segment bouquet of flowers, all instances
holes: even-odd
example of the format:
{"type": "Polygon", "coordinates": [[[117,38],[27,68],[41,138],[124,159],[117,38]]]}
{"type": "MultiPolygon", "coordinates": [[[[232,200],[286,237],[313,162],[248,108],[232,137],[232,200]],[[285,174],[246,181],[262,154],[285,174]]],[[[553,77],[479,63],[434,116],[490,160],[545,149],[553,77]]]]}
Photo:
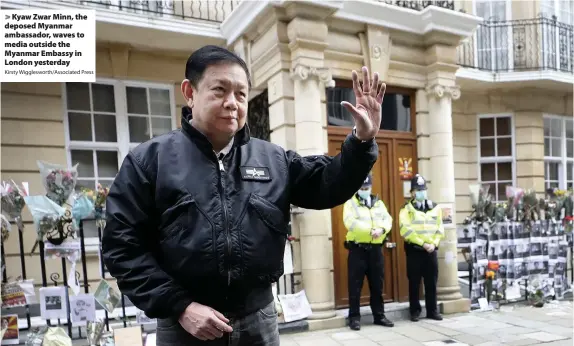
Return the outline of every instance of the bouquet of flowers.
{"type": "Polygon", "coordinates": [[[494,216],[494,205],[492,201],[492,197],[488,194],[490,187],[489,185],[484,185],[474,184],[469,186],[471,201],[472,201],[473,213],[471,214],[469,222],[473,219],[479,221],[490,222],[492,217],[494,216]]]}
{"type": "Polygon", "coordinates": [[[1,241],[3,242],[8,239],[10,231],[11,231],[11,225],[8,219],[4,215],[0,214],[0,218],[1,236],[1,241]]]}
{"type": "Polygon", "coordinates": [[[75,229],[79,229],[79,222],[84,219],[90,216],[94,210],[94,205],[93,198],[90,198],[86,191],[82,191],[73,195],[72,199],[73,201],[72,208],[73,224],[75,229]]]}
{"type": "Polygon", "coordinates": [[[9,182],[2,182],[2,185],[0,186],[1,204],[2,211],[7,215],[10,219],[15,220],[18,226],[19,230],[23,230],[23,224],[21,216],[22,211],[25,206],[25,202],[24,197],[28,195],[28,189],[23,185],[21,186],[17,184],[12,180],[9,182]]]}
{"type": "Polygon", "coordinates": [[[109,193],[109,187],[104,187],[99,183],[97,186],[97,192],[94,201],[94,206],[96,222],[99,227],[104,227],[105,221],[105,207],[106,199],[109,193]]]}
{"type": "Polygon", "coordinates": [[[77,179],[77,164],[70,168],[61,165],[53,164],[38,160],[37,162],[43,181],[44,188],[47,192],[46,196],[60,206],[65,204],[74,190],[77,179]]]}
{"type": "Polygon", "coordinates": [[[38,243],[44,239],[44,237],[57,227],[61,218],[65,213],[65,209],[47,197],[45,196],[26,196],[25,199],[33,218],[37,233],[37,240],[31,252],[34,253],[38,243]]]}
{"type": "Polygon", "coordinates": [[[532,189],[526,191],[523,197],[522,202],[522,211],[523,209],[522,216],[519,220],[527,221],[528,225],[530,223],[528,221],[536,221],[540,219],[540,212],[539,203],[536,192],[532,189]]]}

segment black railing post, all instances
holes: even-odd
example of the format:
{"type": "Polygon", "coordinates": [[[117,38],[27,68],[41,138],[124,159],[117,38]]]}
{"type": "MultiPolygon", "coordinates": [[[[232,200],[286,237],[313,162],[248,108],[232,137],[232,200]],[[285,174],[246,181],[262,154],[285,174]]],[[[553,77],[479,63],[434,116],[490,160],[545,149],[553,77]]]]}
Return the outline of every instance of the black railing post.
{"type": "MultiPolygon", "coordinates": [[[[102,230],[100,225],[98,223],[97,227],[98,233],[98,248],[100,261],[101,279],[105,280],[105,266],[103,260],[103,256],[101,244],[102,238],[102,230]]],[[[107,310],[104,307],[106,330],[109,331],[109,318],[107,310]]]]}
{"type": "MultiPolygon", "coordinates": [[[[42,283],[42,287],[47,287],[47,275],[46,271],[45,254],[44,242],[45,241],[41,240],[37,243],[39,243],[39,249],[40,263],[41,269],[42,283]]],[[[51,320],[47,318],[47,325],[51,327],[51,320]]]]}
{"type": "MultiPolygon", "coordinates": [[[[26,280],[27,278],[25,258],[24,241],[23,236],[23,232],[24,230],[20,228],[21,222],[17,222],[18,228],[19,248],[20,254],[21,268],[22,280],[26,280]]],[[[27,329],[31,329],[31,322],[30,309],[28,304],[25,305],[26,313],[27,325],[27,329]]]]}

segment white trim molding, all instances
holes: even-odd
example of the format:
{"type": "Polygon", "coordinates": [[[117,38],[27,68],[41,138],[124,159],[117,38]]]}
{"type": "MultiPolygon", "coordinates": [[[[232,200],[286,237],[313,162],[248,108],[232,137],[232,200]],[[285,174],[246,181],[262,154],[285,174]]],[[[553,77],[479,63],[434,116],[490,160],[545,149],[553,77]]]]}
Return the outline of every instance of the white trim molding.
{"type": "MultiPolygon", "coordinates": [[[[439,31],[460,36],[462,39],[472,35],[483,18],[434,6],[430,6],[420,11],[400,7],[370,0],[356,1],[349,1],[335,0],[333,1],[307,1],[314,5],[331,9],[334,13],[331,17],[360,23],[376,25],[382,27],[423,35],[433,31],[439,31]]],[[[221,31],[228,45],[232,44],[242,35],[246,32],[248,28],[256,23],[255,19],[263,14],[268,8],[286,5],[292,1],[286,0],[261,0],[257,1],[242,1],[221,25],[221,31]]]]}
{"type": "Polygon", "coordinates": [[[461,67],[456,71],[456,79],[468,79],[482,82],[501,83],[505,83],[544,80],[553,81],[558,83],[562,83],[566,85],[570,85],[574,84],[574,76],[570,73],[546,70],[537,71],[503,72],[498,72],[482,71],[477,69],[461,67]]]}
{"type": "MultiPolygon", "coordinates": [[[[477,132],[476,136],[477,154],[477,179],[479,183],[482,183],[481,168],[481,164],[495,163],[511,163],[512,175],[511,180],[512,186],[516,186],[516,179],[517,175],[516,168],[516,143],[515,134],[514,113],[500,113],[496,114],[477,114],[477,132]],[[503,135],[499,136],[496,130],[493,136],[485,136],[481,137],[480,130],[480,119],[494,119],[498,118],[510,118],[511,156],[498,156],[498,149],[496,143],[494,147],[495,151],[495,156],[489,157],[481,157],[481,139],[488,138],[493,138],[495,139],[500,137],[507,138],[509,135],[503,135]]],[[[495,182],[498,186],[498,169],[496,169],[495,176],[496,181],[495,182]]],[[[495,125],[496,127],[496,120],[495,125]]]]}
{"type": "Polygon", "coordinates": [[[572,120],[573,124],[570,130],[574,133],[574,124],[572,117],[543,113],[543,119],[558,121],[561,123],[559,127],[561,131],[559,137],[550,136],[546,136],[546,120],[544,123],[544,154],[545,175],[544,173],[545,189],[550,187],[548,183],[551,180],[547,168],[547,163],[554,163],[559,165],[558,178],[554,180],[558,182],[558,188],[563,190],[569,188],[568,183],[572,184],[574,180],[574,157],[568,157],[567,155],[568,143],[573,138],[567,137],[568,132],[567,131],[566,122],[572,120]],[[552,151],[548,157],[546,154],[546,139],[556,140],[557,138],[560,142],[560,156],[552,156],[552,151]],[[570,179],[568,179],[568,165],[572,165],[570,175],[570,179]]]}

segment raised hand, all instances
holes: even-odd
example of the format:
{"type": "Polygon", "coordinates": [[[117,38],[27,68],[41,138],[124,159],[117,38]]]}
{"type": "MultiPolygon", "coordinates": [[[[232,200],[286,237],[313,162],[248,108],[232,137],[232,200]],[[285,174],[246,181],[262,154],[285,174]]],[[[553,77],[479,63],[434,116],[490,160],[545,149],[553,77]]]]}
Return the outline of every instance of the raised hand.
{"type": "Polygon", "coordinates": [[[356,105],[354,106],[348,102],[344,101],[340,103],[350,112],[354,119],[356,128],[356,136],[362,140],[369,140],[375,137],[379,130],[381,122],[381,106],[386,89],[386,83],[379,84],[379,73],[374,73],[372,81],[370,77],[368,68],[363,66],[362,70],[363,76],[363,80],[362,87],[359,81],[357,71],[352,71],[352,75],[353,87],[356,99],[356,105]]]}

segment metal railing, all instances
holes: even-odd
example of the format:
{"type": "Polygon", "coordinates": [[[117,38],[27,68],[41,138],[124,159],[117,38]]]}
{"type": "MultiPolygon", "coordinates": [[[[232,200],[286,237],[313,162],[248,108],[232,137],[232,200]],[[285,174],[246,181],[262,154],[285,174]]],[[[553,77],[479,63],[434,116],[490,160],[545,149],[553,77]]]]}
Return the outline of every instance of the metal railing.
{"type": "MultiPolygon", "coordinates": [[[[24,228],[18,230],[18,240],[20,268],[10,272],[20,272],[18,278],[8,277],[5,257],[13,257],[13,254],[5,254],[4,242],[0,242],[2,257],[2,286],[14,282],[21,282],[27,279],[33,279],[35,286],[46,287],[55,287],[62,286],[67,287],[66,301],[60,302],[66,305],[66,318],[45,320],[40,317],[40,304],[19,304],[15,306],[2,305],[2,315],[18,315],[19,330],[31,331],[37,327],[48,326],[61,326],[73,340],[86,339],[86,325],[72,322],[70,305],[71,287],[68,274],[71,264],[66,258],[56,259],[45,259],[46,244],[49,240],[39,242],[38,247],[39,251],[35,254],[26,253],[25,247],[31,244],[25,244],[23,236],[24,228]],[[30,258],[33,258],[32,263],[37,260],[36,266],[40,266],[40,278],[27,276],[27,265],[30,266],[30,258]],[[47,269],[47,262],[61,262],[60,269],[52,272],[47,269]]],[[[113,280],[108,273],[102,261],[101,247],[99,247],[99,272],[89,271],[84,230],[84,222],[80,221],[75,237],[80,241],[80,255],[76,263],[75,279],[82,293],[89,293],[95,289],[91,284],[100,280],[113,280]]],[[[128,299],[122,293],[119,305],[114,308],[113,313],[109,312],[96,302],[96,319],[104,320],[106,332],[111,330],[110,325],[118,324],[124,327],[138,324],[136,317],[139,310],[128,299]]],[[[281,276],[276,284],[278,294],[293,294],[301,284],[301,272],[281,276]]],[[[64,239],[71,229],[71,215],[68,211],[61,221],[56,232],[60,234],[60,239],[64,239]]],[[[98,243],[101,243],[102,229],[97,227],[98,243]]],[[[26,340],[25,336],[20,333],[20,340],[26,340]]],[[[40,295],[36,294],[36,300],[40,300],[40,295]]],[[[25,231],[32,231],[30,228],[25,231]]]]}
{"type": "Polygon", "coordinates": [[[480,24],[472,37],[458,47],[458,64],[465,67],[494,72],[533,71],[547,70],[574,73],[574,31],[573,26],[557,21],[556,17],[549,18],[541,16],[533,19],[502,21],[486,21],[480,24]]]}
{"type": "MultiPolygon", "coordinates": [[[[56,2],[80,4],[95,9],[108,9],[128,13],[157,17],[180,19],[198,19],[213,22],[221,22],[235,9],[241,0],[138,0],[55,0],[56,2]]],[[[53,0],[46,0],[50,2],[55,2],[53,0]]]]}
{"type": "Polygon", "coordinates": [[[378,2],[382,2],[388,4],[402,7],[419,11],[431,5],[451,10],[455,10],[455,1],[451,0],[409,0],[411,1],[403,0],[375,0],[378,2]]]}

